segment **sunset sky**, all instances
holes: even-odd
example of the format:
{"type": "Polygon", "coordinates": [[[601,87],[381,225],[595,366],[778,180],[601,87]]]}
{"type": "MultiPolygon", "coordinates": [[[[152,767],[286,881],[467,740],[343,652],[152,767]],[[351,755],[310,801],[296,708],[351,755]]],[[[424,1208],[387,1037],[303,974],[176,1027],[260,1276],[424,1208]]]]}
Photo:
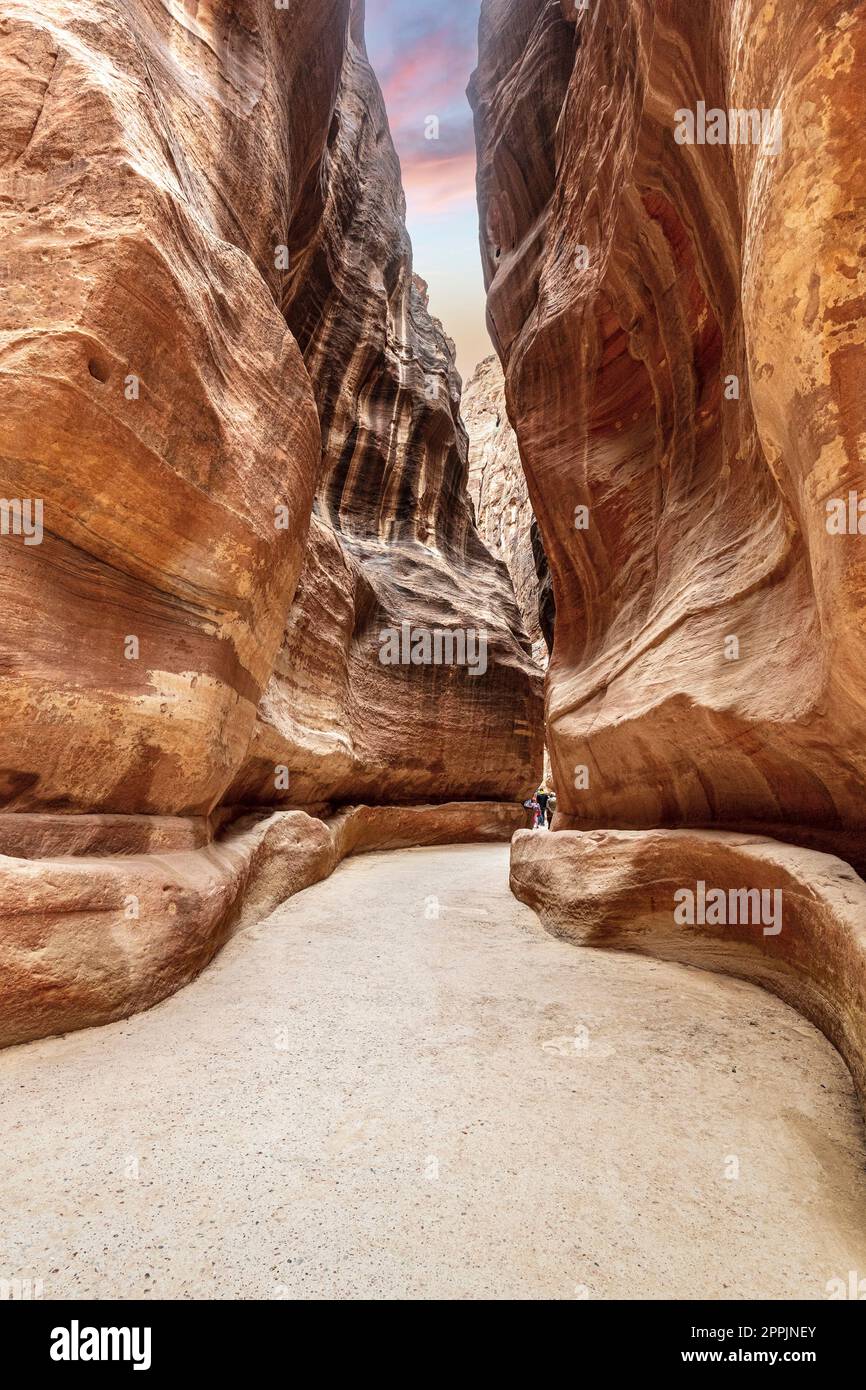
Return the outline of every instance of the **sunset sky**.
{"type": "Polygon", "coordinates": [[[477,58],[477,26],[481,0],[367,0],[367,48],[385,95],[393,137],[401,160],[416,270],[430,285],[430,306],[457,344],[458,366],[466,382],[478,361],[493,351],[485,326],[485,301],[480,261],[475,193],[475,159],[472,114],[464,92],[477,58]],[[436,115],[440,123],[438,141],[425,139],[425,118],[436,115]]]}

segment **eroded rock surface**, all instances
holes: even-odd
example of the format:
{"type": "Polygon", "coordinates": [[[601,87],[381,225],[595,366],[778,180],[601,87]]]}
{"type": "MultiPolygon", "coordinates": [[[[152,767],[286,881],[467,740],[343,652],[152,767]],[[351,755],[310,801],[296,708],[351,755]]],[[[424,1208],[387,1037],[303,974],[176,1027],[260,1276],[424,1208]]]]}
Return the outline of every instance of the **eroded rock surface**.
{"type": "Polygon", "coordinates": [[[756,981],[797,1008],[829,1037],[850,1067],[862,1104],[866,1109],[866,886],[849,865],[836,857],[767,839],[730,832],[690,830],[559,832],[551,835],[523,830],[513,838],[510,885],[516,896],[533,907],[551,932],[582,945],[634,951],[756,981]]]}
{"type": "MultiPolygon", "coordinates": [[[[271,0],[0,0],[0,238],[0,496],[0,584],[5,616],[0,644],[0,897],[3,903],[0,1042],[117,1016],[163,997],[203,967],[238,917],[266,900],[257,888],[273,841],[280,854],[273,892],[293,892],[291,845],[229,823],[246,806],[322,809],[357,803],[486,802],[491,808],[447,819],[453,834],[483,833],[499,802],[514,803],[537,773],[541,757],[541,690],[508,576],[478,538],[466,489],[467,451],[452,344],[427,311],[423,283],[413,276],[399,172],[378,87],[365,57],[361,0],[275,6],[271,0]],[[467,664],[382,665],[380,632],[403,625],[448,631],[467,664]]],[[[319,869],[340,857],[326,834],[319,869]]]]}
{"type": "Polygon", "coordinates": [[[543,547],[530,503],[516,438],[507,415],[504,379],[499,359],[493,355],[480,362],[463,392],[461,412],[469,437],[469,462],[468,489],[474,505],[479,532],[490,549],[506,563],[537,665],[545,667],[553,634],[552,590],[543,547]]]}
{"type": "Polygon", "coordinates": [[[0,279],[0,490],[4,498],[42,502],[44,533],[41,545],[9,533],[0,540],[0,584],[5,612],[0,670],[2,805],[12,810],[202,815],[220,800],[245,755],[260,695],[270,676],[303,558],[309,516],[320,467],[320,432],[315,400],[300,351],[278,307],[282,284],[274,248],[303,242],[317,200],[309,185],[321,158],[340,71],[349,0],[279,11],[267,0],[211,0],[192,7],[177,0],[37,0],[36,4],[4,0],[0,8],[0,93],[6,114],[0,159],[2,272],[0,279]],[[274,526],[277,505],[286,507],[284,530],[274,526]]]}
{"type": "Polygon", "coordinates": [[[859,534],[829,534],[826,502],[864,489],[864,147],[862,137],[866,25],[857,0],[766,3],[762,0],[606,0],[579,13],[565,0],[484,0],[478,72],[472,85],[479,145],[479,194],[490,325],[505,368],[507,397],[554,582],[557,628],[548,684],[548,733],[562,826],[735,826],[834,850],[864,866],[866,764],[863,607],[866,542],[859,534]],[[766,112],[780,122],[779,137],[735,144],[677,143],[677,111],[699,112],[699,102],[712,109],[766,112]]]}
{"type": "Polygon", "coordinates": [[[526,821],[519,803],[464,802],[404,807],[347,807],[327,822],[294,810],[244,818],[204,847],[145,853],[69,854],[40,859],[0,856],[0,1047],[44,1036],[102,1024],[149,1008],[193,980],[235,931],[266,916],[274,907],[330,874],[345,856],[372,850],[509,839],[526,821]]]}
{"type": "Polygon", "coordinates": [[[427,308],[426,284],[413,272],[399,168],[380,91],[356,21],[351,34],[322,170],[328,193],[318,234],[298,265],[284,306],[310,372],[323,430],[323,470],[305,565],[274,674],[263,697],[250,756],[227,799],[273,803],[275,764],[287,767],[290,780],[285,799],[307,805],[351,799],[390,801],[464,797],[517,798],[540,772],[542,735],[541,685],[508,576],[479,539],[467,493],[467,449],[453,345],[427,308]],[[442,631],[483,647],[483,661],[436,665],[382,664],[383,636],[406,623],[412,632],[442,631]]]}
{"type": "Polygon", "coordinates": [[[4,810],[206,817],[216,805],[249,799],[269,804],[519,795],[540,755],[540,696],[510,586],[472,526],[453,351],[413,277],[400,180],[379,90],[363,50],[363,6],[342,0],[278,10],[269,0],[136,0],[121,9],[106,0],[27,4],[0,5],[0,81],[8,122],[2,154],[4,267],[0,286],[2,496],[43,506],[42,544],[5,534],[0,549],[0,587],[7,600],[0,671],[2,802],[4,810]],[[380,630],[404,622],[484,634],[485,669],[380,665],[380,630]],[[277,785],[275,766],[289,767],[289,786],[277,785]]]}

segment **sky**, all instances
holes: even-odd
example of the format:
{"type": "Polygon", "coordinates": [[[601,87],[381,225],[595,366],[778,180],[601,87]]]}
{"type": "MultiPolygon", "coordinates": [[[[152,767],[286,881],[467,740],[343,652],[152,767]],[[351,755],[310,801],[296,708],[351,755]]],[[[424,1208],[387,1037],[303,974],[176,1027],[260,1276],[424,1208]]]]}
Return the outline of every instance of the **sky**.
{"type": "Polygon", "coordinates": [[[475,194],[475,153],[472,114],[464,91],[477,60],[477,27],[481,0],[366,0],[368,54],[383,89],[393,138],[401,161],[407,204],[407,220],[414,251],[414,268],[430,285],[430,307],[457,345],[457,367],[466,382],[478,361],[494,351],[485,327],[485,298],[478,241],[478,221],[475,194]],[[426,139],[428,117],[438,117],[438,139],[426,139]]]}

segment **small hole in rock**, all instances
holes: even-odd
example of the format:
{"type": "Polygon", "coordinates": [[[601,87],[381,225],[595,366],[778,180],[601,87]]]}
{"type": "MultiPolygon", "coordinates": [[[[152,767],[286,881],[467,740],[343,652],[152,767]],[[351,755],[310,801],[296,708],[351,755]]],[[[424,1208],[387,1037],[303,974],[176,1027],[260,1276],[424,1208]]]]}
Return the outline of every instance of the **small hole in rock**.
{"type": "Polygon", "coordinates": [[[105,364],[94,358],[88,362],[88,369],[91,376],[103,383],[107,382],[109,378],[109,369],[105,364]]]}

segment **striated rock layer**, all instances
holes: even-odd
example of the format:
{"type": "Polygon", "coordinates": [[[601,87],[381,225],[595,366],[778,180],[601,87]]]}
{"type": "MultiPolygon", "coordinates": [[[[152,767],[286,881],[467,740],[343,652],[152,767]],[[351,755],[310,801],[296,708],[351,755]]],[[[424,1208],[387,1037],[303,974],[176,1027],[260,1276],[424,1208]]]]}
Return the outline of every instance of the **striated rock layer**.
{"type": "Polygon", "coordinates": [[[378,88],[363,53],[363,6],[343,0],[278,9],[268,0],[135,0],[122,8],[106,0],[0,3],[0,85],[9,119],[0,151],[4,264],[0,285],[0,378],[3,390],[0,491],[10,504],[42,507],[42,543],[3,522],[0,580],[7,613],[0,654],[0,807],[5,811],[207,817],[220,804],[518,796],[540,755],[540,694],[509,582],[476,536],[466,492],[466,450],[452,350],[412,277],[400,179],[378,88]],[[484,674],[454,667],[382,667],[379,630],[403,622],[483,632],[487,645],[484,674]],[[307,538],[316,489],[319,514],[307,538]]]}
{"type": "Polygon", "coordinates": [[[553,600],[549,574],[540,537],[529,498],[516,438],[508,419],[503,372],[498,358],[492,355],[478,364],[463,393],[461,413],[469,436],[468,490],[474,505],[479,532],[490,549],[506,563],[536,663],[544,667],[553,636],[553,600]]]}
{"type": "Polygon", "coordinates": [[[505,369],[508,403],[553,579],[557,624],[547,690],[548,733],[562,827],[708,826],[753,830],[839,852],[866,868],[865,540],[856,531],[856,499],[866,492],[864,473],[866,160],[862,138],[866,24],[859,0],[606,0],[579,13],[567,0],[484,0],[480,31],[480,64],[472,85],[479,149],[478,187],[490,326],[505,369]],[[678,110],[700,117],[701,105],[733,114],[739,143],[678,143],[678,110]],[[855,533],[831,534],[826,505],[855,495],[855,533]],[[768,115],[756,138],[748,112],[768,115]]]}
{"type": "Polygon", "coordinates": [[[201,815],[218,803],[244,757],[299,575],[320,460],[320,432],[315,400],[300,351],[279,310],[275,246],[293,240],[317,204],[309,183],[319,164],[339,76],[348,0],[278,12],[267,0],[211,0],[193,7],[176,0],[38,0],[0,2],[0,89],[6,114],[0,153],[2,273],[0,280],[0,488],[4,498],[41,502],[45,533],[40,545],[12,533],[0,538],[0,584],[6,616],[0,643],[0,803],[7,810],[201,815]],[[274,526],[278,505],[285,507],[285,528],[274,526]]]}
{"type": "Polygon", "coordinates": [[[511,798],[522,794],[540,769],[542,737],[541,687],[507,574],[479,539],[467,494],[467,439],[460,417],[460,387],[452,344],[428,310],[425,283],[413,274],[400,172],[379,87],[368,62],[358,12],[351,30],[321,175],[328,190],[320,226],[287,285],[283,305],[310,374],[322,424],[324,462],[307,557],[273,676],[265,692],[249,757],[228,795],[228,800],[274,803],[274,766],[289,770],[288,802],[310,804],[351,799],[398,801],[460,797],[511,798]],[[444,631],[484,645],[484,659],[474,664],[382,664],[382,635],[405,624],[412,630],[444,631]]]}
{"type": "MultiPolygon", "coordinates": [[[[365,57],[361,0],[292,0],[284,9],[262,0],[0,0],[0,240],[0,586],[6,614],[0,644],[0,892],[5,908],[0,998],[6,1041],[139,1009],[177,987],[210,957],[239,911],[255,910],[258,849],[227,826],[246,806],[322,808],[350,803],[515,802],[539,772],[542,694],[509,579],[478,538],[466,489],[467,453],[452,346],[428,312],[422,283],[413,277],[400,178],[378,87],[365,57]],[[470,634],[475,665],[382,665],[380,632],[405,624],[470,634]]],[[[470,809],[454,833],[484,832],[485,816],[470,809]]]]}

